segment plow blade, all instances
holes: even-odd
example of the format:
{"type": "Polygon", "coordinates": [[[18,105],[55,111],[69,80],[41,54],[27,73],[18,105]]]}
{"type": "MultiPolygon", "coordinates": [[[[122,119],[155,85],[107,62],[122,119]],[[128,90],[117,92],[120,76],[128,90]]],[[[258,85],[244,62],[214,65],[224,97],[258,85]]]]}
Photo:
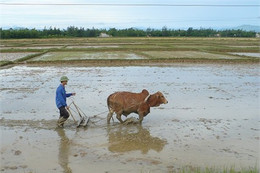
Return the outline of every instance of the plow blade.
{"type": "Polygon", "coordinates": [[[89,121],[89,117],[88,117],[84,115],[83,115],[78,122],[77,127],[83,126],[84,128],[88,123],[89,121]]]}

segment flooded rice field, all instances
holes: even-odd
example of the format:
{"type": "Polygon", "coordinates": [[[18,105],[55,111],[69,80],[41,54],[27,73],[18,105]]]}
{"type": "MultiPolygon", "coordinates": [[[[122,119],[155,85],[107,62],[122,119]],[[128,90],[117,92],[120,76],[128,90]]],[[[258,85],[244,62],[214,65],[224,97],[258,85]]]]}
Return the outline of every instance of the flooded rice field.
{"type": "Polygon", "coordinates": [[[55,49],[60,48],[62,48],[62,46],[56,46],[52,45],[54,46],[33,46],[19,47],[7,47],[3,46],[1,47],[0,45],[0,50],[4,50],[9,49],[10,50],[25,49],[52,49],[57,48],[55,49]]]}
{"type": "Polygon", "coordinates": [[[0,53],[0,61],[12,61],[22,58],[26,56],[36,54],[31,52],[22,53],[18,52],[20,53],[0,53]]]}
{"type": "Polygon", "coordinates": [[[46,61],[65,60],[86,60],[90,59],[94,60],[99,59],[144,59],[145,57],[138,55],[132,52],[91,52],[50,52],[32,59],[32,61],[46,61]]]}
{"type": "Polygon", "coordinates": [[[68,46],[65,48],[72,48],[70,49],[75,48],[117,48],[120,46],[116,45],[78,45],[76,46],[68,46]]]}
{"type": "Polygon", "coordinates": [[[251,57],[255,57],[260,58],[260,53],[255,53],[241,52],[233,52],[235,53],[230,53],[234,55],[246,56],[251,57]]]}
{"type": "Polygon", "coordinates": [[[224,55],[212,53],[205,52],[193,51],[144,51],[143,54],[150,56],[154,58],[160,57],[161,58],[194,58],[194,59],[198,58],[215,59],[238,59],[239,57],[232,55],[224,55]]]}
{"type": "MultiPolygon", "coordinates": [[[[259,127],[260,123],[259,114],[259,93],[260,89],[259,72],[259,66],[255,64],[227,65],[218,64],[176,64],[166,67],[153,66],[137,67],[78,67],[70,66],[66,67],[58,66],[43,67],[39,66],[16,66],[0,70],[1,84],[0,96],[1,104],[1,172],[34,172],[41,173],[50,172],[120,172],[171,172],[181,170],[186,167],[213,168],[220,169],[233,167],[237,169],[259,168],[259,156],[260,152],[259,143],[259,127]],[[120,125],[114,115],[115,121],[108,126],[106,122],[107,109],[106,102],[107,96],[116,91],[125,91],[140,92],[145,88],[151,93],[161,91],[170,103],[151,109],[151,113],[145,117],[142,125],[120,125]],[[76,92],[76,96],[67,100],[68,103],[74,102],[91,118],[89,124],[86,128],[76,128],[71,117],[66,123],[64,129],[56,128],[56,122],[59,116],[55,103],[55,91],[59,84],[59,78],[63,75],[67,75],[70,79],[66,88],[66,92],[76,92]]],[[[129,117],[138,117],[134,113],[129,117]]],[[[75,118],[79,119],[78,115],[74,113],[75,118]]]]}

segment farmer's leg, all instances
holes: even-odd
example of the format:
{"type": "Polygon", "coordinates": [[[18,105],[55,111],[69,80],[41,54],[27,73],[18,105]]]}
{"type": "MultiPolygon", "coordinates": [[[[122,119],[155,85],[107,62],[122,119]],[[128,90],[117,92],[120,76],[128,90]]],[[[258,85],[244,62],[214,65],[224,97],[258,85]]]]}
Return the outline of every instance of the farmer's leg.
{"type": "Polygon", "coordinates": [[[66,121],[69,117],[69,114],[65,107],[58,108],[60,109],[60,116],[66,119],[66,121]]]}
{"type": "Polygon", "coordinates": [[[65,121],[69,118],[69,114],[67,110],[66,111],[65,107],[61,107],[59,108],[60,112],[60,117],[57,123],[59,127],[63,127],[65,121]]]}

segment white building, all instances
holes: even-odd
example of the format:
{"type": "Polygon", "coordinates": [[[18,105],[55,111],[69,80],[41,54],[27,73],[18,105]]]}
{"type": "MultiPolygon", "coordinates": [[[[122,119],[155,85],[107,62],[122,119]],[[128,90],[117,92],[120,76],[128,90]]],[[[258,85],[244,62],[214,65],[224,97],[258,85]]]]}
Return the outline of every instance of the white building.
{"type": "Polygon", "coordinates": [[[99,37],[104,38],[106,38],[111,37],[111,36],[105,33],[100,33],[99,37]]]}

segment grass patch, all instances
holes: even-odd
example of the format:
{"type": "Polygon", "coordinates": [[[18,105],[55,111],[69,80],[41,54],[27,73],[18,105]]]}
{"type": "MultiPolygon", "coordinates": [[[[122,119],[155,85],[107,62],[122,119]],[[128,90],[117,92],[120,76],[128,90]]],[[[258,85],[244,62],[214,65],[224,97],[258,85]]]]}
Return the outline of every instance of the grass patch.
{"type": "Polygon", "coordinates": [[[0,67],[1,67],[12,64],[14,63],[11,61],[0,61],[0,67]]]}
{"type": "Polygon", "coordinates": [[[242,168],[239,169],[234,167],[219,169],[221,168],[207,168],[209,167],[203,168],[195,167],[191,166],[187,166],[187,167],[182,168],[175,171],[172,171],[172,173],[174,172],[179,173],[259,173],[259,169],[255,166],[256,167],[242,168]]]}

